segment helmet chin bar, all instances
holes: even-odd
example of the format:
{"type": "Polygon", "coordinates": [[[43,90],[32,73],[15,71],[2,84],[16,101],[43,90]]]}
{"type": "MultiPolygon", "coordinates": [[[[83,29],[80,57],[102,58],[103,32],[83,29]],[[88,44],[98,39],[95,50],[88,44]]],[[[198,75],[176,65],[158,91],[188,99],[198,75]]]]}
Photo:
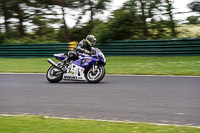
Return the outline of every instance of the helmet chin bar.
{"type": "Polygon", "coordinates": [[[95,45],[96,41],[96,37],[93,35],[88,35],[86,38],[86,40],[91,47],[93,47],[95,45]]]}

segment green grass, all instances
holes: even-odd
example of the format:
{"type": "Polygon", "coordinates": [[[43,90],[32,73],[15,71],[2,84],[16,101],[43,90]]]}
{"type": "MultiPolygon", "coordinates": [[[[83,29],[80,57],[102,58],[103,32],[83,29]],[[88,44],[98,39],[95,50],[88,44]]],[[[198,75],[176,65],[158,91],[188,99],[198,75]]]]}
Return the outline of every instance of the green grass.
{"type": "Polygon", "coordinates": [[[200,75],[200,56],[196,56],[198,57],[112,57],[108,58],[108,65],[106,66],[108,74],[113,74],[142,75],[191,75],[195,76],[200,75]]]}
{"type": "MultiPolygon", "coordinates": [[[[196,76],[200,76],[200,56],[197,56],[193,57],[107,57],[106,73],[109,74],[115,74],[134,75],[185,75],[196,76]]],[[[26,58],[18,59],[4,58],[0,58],[0,71],[1,73],[5,72],[12,73],[46,73],[46,72],[50,65],[46,60],[46,58],[26,58]]]]}
{"type": "Polygon", "coordinates": [[[47,69],[51,66],[50,65],[47,61],[46,58],[21,58],[17,59],[13,58],[0,58],[0,72],[17,73],[46,73],[47,69]]]}
{"type": "Polygon", "coordinates": [[[175,126],[171,125],[167,126],[161,126],[145,123],[137,123],[115,122],[105,122],[93,120],[68,119],[66,120],[55,118],[46,118],[42,116],[0,116],[0,132],[3,133],[164,133],[199,133],[200,129],[195,127],[175,126]]]}

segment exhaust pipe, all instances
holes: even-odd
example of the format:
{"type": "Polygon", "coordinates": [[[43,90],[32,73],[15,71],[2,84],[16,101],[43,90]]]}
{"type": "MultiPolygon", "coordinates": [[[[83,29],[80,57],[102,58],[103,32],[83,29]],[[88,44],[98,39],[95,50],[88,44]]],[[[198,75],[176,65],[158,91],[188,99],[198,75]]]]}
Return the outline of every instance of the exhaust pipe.
{"type": "Polygon", "coordinates": [[[52,60],[51,59],[47,59],[48,62],[55,67],[60,70],[63,71],[62,68],[58,67],[60,66],[52,60]]]}

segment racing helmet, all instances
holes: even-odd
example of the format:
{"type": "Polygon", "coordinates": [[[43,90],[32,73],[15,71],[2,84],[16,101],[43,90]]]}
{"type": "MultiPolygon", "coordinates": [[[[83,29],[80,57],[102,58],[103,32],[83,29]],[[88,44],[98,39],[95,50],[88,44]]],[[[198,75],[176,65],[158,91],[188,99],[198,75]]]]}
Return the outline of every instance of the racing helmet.
{"type": "Polygon", "coordinates": [[[96,41],[96,37],[93,35],[88,35],[86,38],[87,43],[92,47],[95,45],[96,41]]]}

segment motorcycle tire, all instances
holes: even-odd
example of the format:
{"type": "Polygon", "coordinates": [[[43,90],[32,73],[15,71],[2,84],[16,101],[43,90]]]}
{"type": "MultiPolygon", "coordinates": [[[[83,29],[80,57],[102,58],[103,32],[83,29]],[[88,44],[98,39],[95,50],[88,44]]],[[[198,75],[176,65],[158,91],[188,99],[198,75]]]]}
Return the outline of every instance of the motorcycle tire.
{"type": "Polygon", "coordinates": [[[47,80],[51,83],[57,83],[61,81],[63,77],[63,73],[59,73],[58,75],[53,75],[53,70],[56,69],[54,66],[51,66],[47,71],[46,76],[47,80]]]}
{"type": "Polygon", "coordinates": [[[98,83],[99,82],[104,78],[105,74],[105,70],[104,66],[100,65],[99,64],[98,69],[94,74],[92,71],[92,66],[91,68],[87,70],[85,77],[88,82],[91,83],[98,83]]]}

